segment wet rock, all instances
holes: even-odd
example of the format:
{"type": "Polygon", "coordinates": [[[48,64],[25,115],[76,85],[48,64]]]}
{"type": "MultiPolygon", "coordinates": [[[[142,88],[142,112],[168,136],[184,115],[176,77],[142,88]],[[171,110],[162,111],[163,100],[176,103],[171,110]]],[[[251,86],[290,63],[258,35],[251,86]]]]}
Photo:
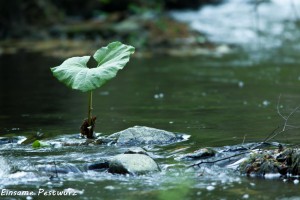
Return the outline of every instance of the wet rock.
{"type": "Polygon", "coordinates": [[[247,151],[251,148],[245,146],[241,146],[235,145],[237,146],[232,146],[227,148],[224,150],[222,151],[225,152],[238,152],[247,151]]]}
{"type": "Polygon", "coordinates": [[[249,159],[247,159],[243,162],[241,163],[240,168],[241,172],[248,175],[252,174],[254,175],[263,176],[266,174],[270,173],[274,174],[275,173],[279,173],[278,168],[280,165],[280,163],[275,159],[267,152],[265,151],[260,152],[254,153],[250,155],[249,159]]]}
{"type": "Polygon", "coordinates": [[[147,153],[143,148],[139,147],[133,147],[129,148],[126,152],[125,150],[124,154],[140,154],[149,155],[147,153]]]}
{"type": "Polygon", "coordinates": [[[26,137],[22,136],[16,136],[12,137],[0,137],[0,145],[12,143],[22,144],[21,143],[26,140],[26,137]]]}
{"type": "Polygon", "coordinates": [[[184,156],[180,158],[183,159],[194,159],[192,160],[201,159],[205,159],[210,158],[215,156],[216,152],[216,151],[210,148],[203,148],[201,149],[200,149],[192,153],[184,155],[184,156]]]}
{"type": "Polygon", "coordinates": [[[295,149],[287,148],[276,157],[276,161],[277,160],[282,163],[287,167],[286,173],[288,173],[294,175],[300,175],[300,149],[295,149]]]}
{"type": "Polygon", "coordinates": [[[292,148],[288,148],[283,151],[280,147],[278,150],[271,150],[257,151],[249,156],[250,157],[240,164],[240,171],[245,174],[251,174],[260,175],[264,176],[265,174],[272,173],[277,173],[283,175],[300,175],[300,149],[292,148]]]}
{"type": "Polygon", "coordinates": [[[291,163],[289,172],[294,175],[300,175],[300,150],[298,149],[296,150],[294,150],[291,156],[291,163]]]}
{"type": "Polygon", "coordinates": [[[98,137],[100,138],[95,139],[93,142],[93,144],[97,145],[104,144],[109,144],[117,142],[116,141],[116,139],[112,138],[98,137]]]}
{"type": "Polygon", "coordinates": [[[148,127],[140,126],[135,126],[119,132],[113,134],[108,137],[108,139],[112,139],[115,138],[117,142],[117,144],[123,145],[127,145],[148,144],[163,144],[175,142],[178,139],[174,133],[158,129],[148,127]]]}
{"type": "Polygon", "coordinates": [[[109,161],[103,161],[95,163],[92,164],[88,164],[86,167],[87,170],[93,170],[97,171],[101,170],[105,170],[109,168],[109,161]]]}
{"type": "Polygon", "coordinates": [[[146,155],[140,154],[122,154],[115,156],[110,160],[109,167],[109,173],[125,174],[140,175],[152,172],[156,172],[160,170],[156,162],[150,157],[146,155]]]}

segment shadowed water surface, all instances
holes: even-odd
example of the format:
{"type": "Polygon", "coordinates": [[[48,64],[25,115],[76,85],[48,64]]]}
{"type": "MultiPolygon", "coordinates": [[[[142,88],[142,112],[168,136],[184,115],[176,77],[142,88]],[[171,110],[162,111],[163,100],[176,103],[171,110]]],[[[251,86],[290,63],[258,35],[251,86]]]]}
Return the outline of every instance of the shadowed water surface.
{"type": "MultiPolygon", "coordinates": [[[[298,105],[299,97],[298,88],[299,82],[298,63],[290,64],[272,62],[259,64],[246,67],[241,67],[226,58],[189,58],[183,59],[171,58],[133,59],[127,67],[114,79],[102,88],[98,89],[94,92],[94,114],[98,117],[96,131],[108,134],[119,131],[134,125],[144,125],[192,135],[192,140],[196,140],[198,145],[228,145],[242,142],[245,134],[247,141],[259,140],[263,138],[281,123],[276,111],[276,107],[279,95],[282,94],[281,103],[281,109],[283,113],[288,113],[298,105]]],[[[48,137],[78,132],[79,126],[87,114],[87,94],[67,88],[56,80],[51,74],[49,68],[61,64],[61,60],[46,58],[37,54],[21,54],[23,55],[4,56],[0,58],[1,71],[0,116],[1,135],[12,133],[20,135],[26,135],[41,131],[48,137]]],[[[289,135],[290,142],[297,142],[297,135],[289,135]]]]}

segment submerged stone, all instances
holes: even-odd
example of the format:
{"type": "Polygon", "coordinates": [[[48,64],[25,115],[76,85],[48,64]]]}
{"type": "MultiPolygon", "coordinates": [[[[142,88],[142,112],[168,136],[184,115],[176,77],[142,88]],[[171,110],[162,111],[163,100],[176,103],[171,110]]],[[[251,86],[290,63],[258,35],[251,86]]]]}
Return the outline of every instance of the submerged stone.
{"type": "Polygon", "coordinates": [[[148,127],[142,126],[136,126],[129,128],[119,132],[113,134],[107,137],[111,139],[115,137],[117,144],[125,145],[146,144],[163,144],[175,142],[178,139],[174,133],[163,130],[148,127]]]}
{"type": "Polygon", "coordinates": [[[57,174],[57,173],[61,174],[74,173],[82,173],[82,170],[78,167],[75,165],[71,164],[67,164],[61,165],[63,166],[53,164],[53,165],[50,166],[50,165],[39,167],[38,166],[38,170],[44,172],[57,174]]]}
{"type": "Polygon", "coordinates": [[[101,161],[103,162],[92,163],[94,164],[89,164],[86,166],[87,170],[93,170],[97,171],[105,169],[108,169],[109,167],[109,161],[101,161]]]}
{"type": "Polygon", "coordinates": [[[191,153],[187,154],[181,157],[181,159],[205,159],[210,158],[215,156],[216,152],[216,151],[210,148],[203,148],[198,150],[191,153]]]}
{"type": "Polygon", "coordinates": [[[156,162],[150,157],[146,155],[140,154],[122,154],[115,156],[110,160],[109,167],[109,173],[125,174],[140,175],[152,172],[156,172],[160,170],[156,162]]]}

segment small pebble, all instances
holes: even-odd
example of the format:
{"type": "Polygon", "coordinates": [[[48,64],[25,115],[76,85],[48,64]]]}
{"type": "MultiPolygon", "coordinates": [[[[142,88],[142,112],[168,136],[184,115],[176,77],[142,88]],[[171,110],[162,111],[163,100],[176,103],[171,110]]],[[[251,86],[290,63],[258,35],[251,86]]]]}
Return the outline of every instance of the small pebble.
{"type": "Polygon", "coordinates": [[[244,194],[242,198],[244,199],[248,199],[249,198],[249,194],[244,194]]]}

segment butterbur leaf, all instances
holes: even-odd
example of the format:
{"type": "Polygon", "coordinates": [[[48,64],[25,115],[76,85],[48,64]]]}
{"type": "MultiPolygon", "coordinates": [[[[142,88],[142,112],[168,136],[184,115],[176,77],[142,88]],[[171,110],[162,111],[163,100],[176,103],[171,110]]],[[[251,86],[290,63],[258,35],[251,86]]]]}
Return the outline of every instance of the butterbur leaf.
{"type": "Polygon", "coordinates": [[[115,77],[117,73],[121,68],[122,70],[128,61],[129,61],[130,55],[134,53],[135,48],[131,46],[123,44],[120,42],[113,42],[108,45],[97,50],[93,56],[97,63],[97,67],[93,68],[88,68],[87,64],[91,56],[73,57],[66,60],[58,67],[51,68],[52,73],[58,80],[62,82],[69,87],[79,90],[83,92],[90,91],[102,86],[104,84],[109,80],[115,77]]]}

